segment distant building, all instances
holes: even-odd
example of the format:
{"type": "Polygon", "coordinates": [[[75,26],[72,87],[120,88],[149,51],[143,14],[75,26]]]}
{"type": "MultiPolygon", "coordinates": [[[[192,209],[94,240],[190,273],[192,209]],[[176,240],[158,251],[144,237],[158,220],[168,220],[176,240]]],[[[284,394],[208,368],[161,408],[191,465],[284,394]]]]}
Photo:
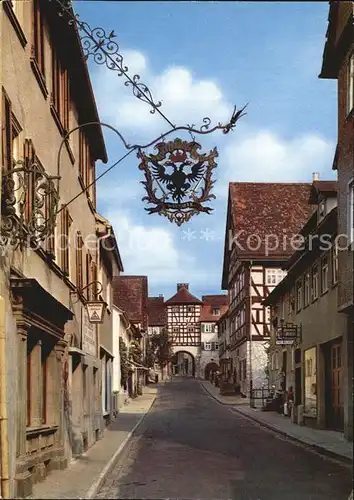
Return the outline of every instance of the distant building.
{"type": "Polygon", "coordinates": [[[157,335],[161,333],[163,329],[167,327],[167,318],[165,304],[163,295],[156,297],[148,297],[147,303],[148,325],[148,335],[157,335]]]}
{"type": "Polygon", "coordinates": [[[313,209],[309,203],[311,184],[291,183],[240,183],[230,183],[229,191],[223,267],[222,288],[228,290],[229,300],[228,318],[230,343],[229,348],[229,356],[223,356],[228,362],[227,372],[230,380],[234,380],[240,387],[241,393],[248,396],[252,387],[257,388],[268,383],[266,371],[267,365],[267,352],[270,336],[270,320],[268,308],[262,305],[262,301],[285,276],[282,266],[291,254],[291,239],[295,237],[313,209]]]}
{"type": "Polygon", "coordinates": [[[227,295],[206,295],[201,297],[203,304],[200,317],[201,349],[198,374],[200,378],[208,379],[209,377],[210,371],[220,371],[218,351],[219,347],[217,322],[226,311],[228,306],[228,299],[227,295]]]}
{"type": "Polygon", "coordinates": [[[182,375],[195,376],[198,372],[198,357],[200,353],[201,338],[200,337],[200,315],[203,303],[189,292],[189,284],[180,282],[177,286],[177,293],[165,302],[167,314],[167,324],[168,332],[173,342],[173,350],[175,354],[173,361],[173,373],[177,375],[182,375]]]}
{"type": "Polygon", "coordinates": [[[148,321],[147,305],[148,291],[148,280],[147,276],[137,276],[122,275],[117,277],[113,280],[113,301],[116,308],[116,312],[125,313],[130,325],[119,331],[124,331],[126,336],[122,338],[126,343],[130,357],[130,375],[128,381],[128,390],[129,394],[134,396],[141,393],[141,386],[144,384],[146,369],[143,364],[146,352],[146,344],[148,321]],[[139,361],[133,360],[131,355],[136,344],[141,351],[141,356],[139,361]]]}

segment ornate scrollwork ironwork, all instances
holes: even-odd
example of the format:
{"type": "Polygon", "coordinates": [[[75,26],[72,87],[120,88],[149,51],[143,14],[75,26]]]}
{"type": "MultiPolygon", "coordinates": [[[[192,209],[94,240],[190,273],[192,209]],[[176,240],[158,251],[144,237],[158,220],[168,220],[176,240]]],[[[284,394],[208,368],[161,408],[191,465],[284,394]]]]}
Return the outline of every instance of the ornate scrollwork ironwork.
{"type": "Polygon", "coordinates": [[[36,160],[29,162],[20,160],[13,163],[13,168],[9,171],[4,171],[2,181],[2,198],[0,236],[0,247],[5,248],[9,245],[14,249],[28,245],[36,245],[52,235],[54,231],[59,198],[54,181],[55,177],[49,176],[36,160]]]}
{"type": "Polygon", "coordinates": [[[212,178],[213,172],[217,165],[215,159],[218,155],[216,147],[207,154],[198,152],[202,146],[195,141],[189,142],[177,138],[173,141],[158,143],[154,148],[158,150],[157,154],[147,155],[139,150],[138,157],[141,161],[139,168],[144,171],[145,181],[141,181],[145,187],[147,194],[142,200],[156,206],[144,209],[150,214],[156,213],[166,216],[170,221],[175,223],[179,226],[190,220],[192,216],[202,212],[209,213],[214,209],[203,204],[216,196],[210,192],[215,182],[212,178]],[[157,193],[158,187],[161,192],[159,197],[157,193]]]}

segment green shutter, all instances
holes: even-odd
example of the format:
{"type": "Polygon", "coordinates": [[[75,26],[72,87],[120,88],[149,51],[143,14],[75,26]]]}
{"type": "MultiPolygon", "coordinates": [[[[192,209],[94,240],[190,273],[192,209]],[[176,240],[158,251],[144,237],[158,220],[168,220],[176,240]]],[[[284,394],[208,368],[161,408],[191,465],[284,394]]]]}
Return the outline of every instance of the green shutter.
{"type": "Polygon", "coordinates": [[[205,330],[204,323],[201,323],[201,333],[205,333],[205,330]]]}

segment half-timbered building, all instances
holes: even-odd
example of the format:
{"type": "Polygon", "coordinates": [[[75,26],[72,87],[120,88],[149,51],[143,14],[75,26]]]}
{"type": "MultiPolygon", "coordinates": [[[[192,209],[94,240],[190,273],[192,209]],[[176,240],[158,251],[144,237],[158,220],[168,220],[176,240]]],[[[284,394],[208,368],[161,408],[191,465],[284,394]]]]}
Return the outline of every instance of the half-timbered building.
{"type": "Polygon", "coordinates": [[[172,340],[175,355],[173,361],[173,370],[175,375],[184,375],[195,376],[198,369],[197,362],[201,344],[200,329],[200,323],[199,323],[202,304],[201,300],[192,295],[189,291],[189,284],[185,283],[177,283],[177,293],[165,302],[167,315],[167,324],[168,332],[172,340]]]}
{"type": "Polygon", "coordinates": [[[201,347],[199,369],[199,377],[201,378],[208,379],[211,371],[220,371],[218,351],[219,347],[218,336],[218,329],[217,322],[227,309],[228,299],[227,295],[203,295],[202,300],[203,304],[200,317],[201,347]]]}
{"type": "Polygon", "coordinates": [[[252,387],[259,387],[267,383],[266,369],[270,330],[270,319],[268,309],[261,303],[264,299],[283,278],[282,265],[291,254],[291,248],[298,232],[313,209],[309,203],[311,183],[243,183],[230,183],[229,190],[223,267],[222,288],[228,290],[229,302],[228,316],[230,345],[229,350],[228,377],[239,386],[242,394],[249,395],[252,387]]]}

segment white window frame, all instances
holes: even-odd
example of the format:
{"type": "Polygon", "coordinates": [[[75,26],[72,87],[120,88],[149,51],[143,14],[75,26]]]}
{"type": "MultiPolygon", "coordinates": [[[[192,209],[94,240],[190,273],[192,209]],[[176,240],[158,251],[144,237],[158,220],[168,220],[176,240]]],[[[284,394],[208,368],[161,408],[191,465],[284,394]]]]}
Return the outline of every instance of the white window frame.
{"type": "Polygon", "coordinates": [[[284,278],[286,274],[286,272],[281,269],[275,268],[267,268],[266,271],[266,285],[269,286],[277,286],[284,278]]]}
{"type": "Polygon", "coordinates": [[[354,178],[353,178],[349,181],[348,185],[348,189],[347,198],[348,196],[347,218],[348,232],[347,230],[348,238],[348,245],[350,249],[354,249],[354,178]]]}
{"type": "Polygon", "coordinates": [[[205,323],[204,326],[204,333],[213,333],[213,325],[210,323],[205,323]]]}
{"type": "Polygon", "coordinates": [[[308,306],[310,302],[311,290],[311,274],[312,273],[308,272],[306,274],[305,272],[304,283],[304,307],[308,306]]]}
{"type": "Polygon", "coordinates": [[[211,348],[211,342],[205,342],[204,345],[204,350],[209,351],[213,350],[211,348]]]}
{"type": "Polygon", "coordinates": [[[329,288],[329,267],[328,256],[327,254],[322,256],[321,261],[321,293],[325,293],[329,288]]]}
{"type": "Polygon", "coordinates": [[[318,298],[319,294],[319,265],[317,264],[315,264],[312,269],[312,300],[314,300],[318,298]]]}
{"type": "Polygon", "coordinates": [[[336,241],[335,241],[332,247],[332,253],[331,251],[332,261],[332,285],[334,285],[338,283],[338,247],[336,241]]]}
{"type": "Polygon", "coordinates": [[[354,53],[352,53],[349,58],[348,71],[348,77],[347,98],[347,114],[349,115],[353,109],[354,105],[354,53]]]}
{"type": "Polygon", "coordinates": [[[300,311],[302,309],[303,303],[303,283],[302,279],[299,279],[296,283],[296,312],[300,311]]]}

